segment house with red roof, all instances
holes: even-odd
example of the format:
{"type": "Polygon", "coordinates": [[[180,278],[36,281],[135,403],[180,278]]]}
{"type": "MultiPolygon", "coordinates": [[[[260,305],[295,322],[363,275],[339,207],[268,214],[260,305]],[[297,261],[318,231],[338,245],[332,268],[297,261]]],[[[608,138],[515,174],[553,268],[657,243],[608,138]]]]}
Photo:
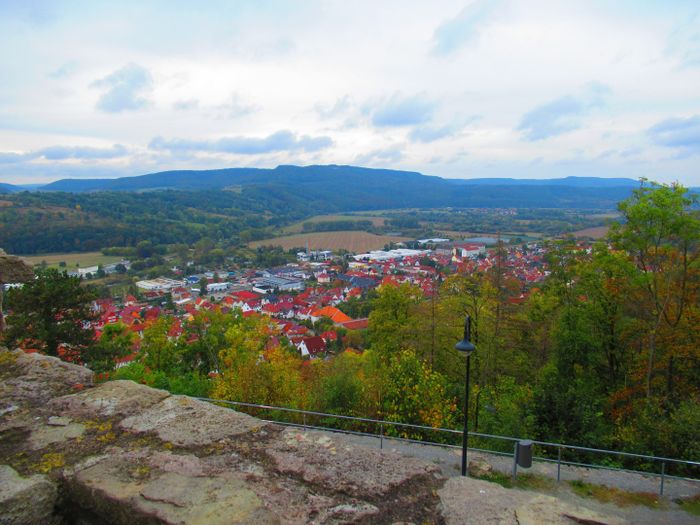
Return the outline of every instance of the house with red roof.
{"type": "Polygon", "coordinates": [[[302,357],[314,358],[318,357],[326,352],[326,344],[322,337],[318,336],[311,337],[303,337],[297,345],[296,345],[300,352],[302,357]]]}
{"type": "Polygon", "coordinates": [[[326,306],[322,308],[315,311],[311,314],[314,322],[318,320],[323,317],[329,317],[333,322],[337,324],[346,322],[352,319],[344,313],[338,309],[332,306],[326,306]]]}
{"type": "Polygon", "coordinates": [[[348,330],[362,330],[367,329],[368,325],[368,321],[367,317],[362,319],[351,320],[343,323],[342,322],[342,326],[348,330]]]}
{"type": "Polygon", "coordinates": [[[328,344],[331,342],[337,341],[338,337],[337,332],[331,330],[327,331],[326,331],[321,334],[322,339],[328,344]]]}

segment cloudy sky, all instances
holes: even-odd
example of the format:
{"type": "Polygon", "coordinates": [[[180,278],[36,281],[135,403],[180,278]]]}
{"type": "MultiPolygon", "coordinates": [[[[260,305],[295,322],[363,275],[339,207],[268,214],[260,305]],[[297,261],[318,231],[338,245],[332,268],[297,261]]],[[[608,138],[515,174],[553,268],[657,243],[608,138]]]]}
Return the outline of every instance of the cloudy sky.
{"type": "Polygon", "coordinates": [[[641,177],[700,186],[700,3],[696,0],[608,0],[316,1],[82,1],[0,0],[0,181],[17,184],[42,182],[67,177],[115,177],[168,169],[339,163],[413,170],[451,178],[495,177],[540,178],[568,176],[641,177]]]}

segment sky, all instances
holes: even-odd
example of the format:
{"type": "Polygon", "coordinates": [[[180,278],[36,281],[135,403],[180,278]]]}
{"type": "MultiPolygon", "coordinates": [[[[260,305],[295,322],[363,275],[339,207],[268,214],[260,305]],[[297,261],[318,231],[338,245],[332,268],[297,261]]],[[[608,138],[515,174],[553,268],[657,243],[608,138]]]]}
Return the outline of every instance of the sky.
{"type": "Polygon", "coordinates": [[[202,169],[232,167],[272,167],[282,164],[345,164],[410,170],[448,178],[502,177],[535,178],[582,176],[645,178],[700,187],[700,3],[696,0],[505,0],[201,1],[98,1],[0,0],[0,181],[13,184],[34,184],[63,178],[116,177],[173,169],[202,169]]]}

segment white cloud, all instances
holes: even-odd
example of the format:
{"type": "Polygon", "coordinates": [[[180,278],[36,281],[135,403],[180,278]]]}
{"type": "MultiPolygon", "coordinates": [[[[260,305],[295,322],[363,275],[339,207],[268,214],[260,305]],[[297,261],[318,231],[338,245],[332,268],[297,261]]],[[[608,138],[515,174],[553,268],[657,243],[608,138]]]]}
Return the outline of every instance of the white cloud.
{"type": "Polygon", "coordinates": [[[31,8],[3,7],[0,13],[3,52],[0,56],[0,181],[22,183],[22,177],[37,179],[76,175],[89,165],[96,174],[130,175],[163,169],[242,165],[267,166],[275,162],[370,163],[446,176],[544,176],[570,173],[637,177],[642,167],[651,178],[700,185],[691,119],[700,114],[697,24],[692,3],[650,4],[539,0],[524,2],[471,0],[401,1],[343,3],[278,1],[177,5],[162,0],[146,3],[127,1],[121,3],[39,4],[31,8]],[[160,149],[148,148],[155,137],[163,137],[160,149]]]}
{"type": "Polygon", "coordinates": [[[120,68],[103,78],[94,81],[91,86],[103,90],[95,106],[102,111],[113,113],[143,109],[151,105],[151,101],[147,98],[153,83],[150,72],[145,68],[134,63],[130,63],[120,68]]]}

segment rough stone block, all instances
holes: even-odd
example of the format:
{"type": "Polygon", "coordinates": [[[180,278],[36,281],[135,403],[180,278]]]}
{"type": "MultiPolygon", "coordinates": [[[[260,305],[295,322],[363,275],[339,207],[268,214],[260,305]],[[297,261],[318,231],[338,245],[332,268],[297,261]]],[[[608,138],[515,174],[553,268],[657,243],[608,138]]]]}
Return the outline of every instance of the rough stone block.
{"type": "Polygon", "coordinates": [[[19,350],[11,351],[2,350],[0,353],[5,355],[0,366],[0,399],[9,404],[23,406],[41,406],[54,397],[74,392],[76,388],[82,388],[93,384],[93,372],[86,368],[61,361],[60,359],[36,353],[28,354],[19,350]]]}
{"type": "Polygon", "coordinates": [[[263,425],[261,421],[248,415],[184,396],[172,396],[162,401],[140,414],[123,420],[120,425],[123,429],[135,432],[155,432],[160,439],[181,446],[198,446],[210,444],[226,438],[246,433],[263,425]]]}
{"type": "Polygon", "coordinates": [[[373,498],[387,493],[397,487],[415,480],[437,479],[441,477],[437,466],[415,459],[402,456],[394,453],[358,446],[331,434],[317,431],[304,431],[289,428],[285,430],[281,435],[265,452],[273,459],[277,471],[284,474],[290,474],[307,482],[356,497],[373,498]]]}
{"type": "Polygon", "coordinates": [[[77,438],[83,435],[85,431],[85,426],[77,423],[71,423],[65,426],[59,426],[43,425],[32,430],[28,442],[30,450],[38,450],[55,443],[60,443],[77,438]]]}
{"type": "Polygon", "coordinates": [[[117,416],[121,418],[140,413],[171,395],[168,392],[151,388],[131,381],[118,380],[107,382],[96,387],[76,394],[60,397],[53,400],[48,405],[50,409],[62,414],[77,417],[94,417],[98,416],[109,417],[117,416]]]}
{"type": "Polygon", "coordinates": [[[496,484],[466,477],[456,477],[448,480],[438,492],[441,502],[441,509],[446,525],[481,525],[485,524],[512,525],[570,525],[574,523],[582,523],[614,525],[623,525],[627,522],[616,517],[602,515],[589,509],[578,506],[550,496],[541,495],[533,492],[506,489],[496,484]]]}
{"type": "Polygon", "coordinates": [[[6,465],[0,465],[0,525],[31,525],[56,523],[57,519],[53,516],[57,495],[57,487],[42,475],[35,475],[28,478],[21,477],[15,470],[6,465]]]}
{"type": "Polygon", "coordinates": [[[189,525],[206,525],[253,523],[262,525],[279,523],[278,518],[266,509],[258,495],[248,487],[245,480],[205,473],[198,458],[190,456],[164,458],[168,470],[156,467],[152,450],[143,449],[138,451],[119,454],[115,453],[78,467],[68,474],[66,485],[71,499],[81,507],[99,516],[108,517],[110,523],[132,525],[143,523],[155,523],[189,525]]]}

